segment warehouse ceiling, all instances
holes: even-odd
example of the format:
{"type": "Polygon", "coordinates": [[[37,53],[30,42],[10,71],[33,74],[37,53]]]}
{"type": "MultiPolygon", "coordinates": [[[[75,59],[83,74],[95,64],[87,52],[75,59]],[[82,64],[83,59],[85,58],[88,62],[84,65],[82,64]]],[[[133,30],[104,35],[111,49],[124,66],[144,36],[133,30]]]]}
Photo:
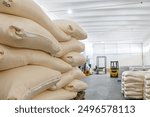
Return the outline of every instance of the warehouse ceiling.
{"type": "Polygon", "coordinates": [[[88,41],[93,42],[103,43],[107,42],[109,43],[113,42],[118,43],[141,43],[145,40],[149,38],[150,38],[150,0],[36,0],[44,9],[51,18],[52,19],[68,19],[73,20],[79,23],[88,33],[88,41]]]}

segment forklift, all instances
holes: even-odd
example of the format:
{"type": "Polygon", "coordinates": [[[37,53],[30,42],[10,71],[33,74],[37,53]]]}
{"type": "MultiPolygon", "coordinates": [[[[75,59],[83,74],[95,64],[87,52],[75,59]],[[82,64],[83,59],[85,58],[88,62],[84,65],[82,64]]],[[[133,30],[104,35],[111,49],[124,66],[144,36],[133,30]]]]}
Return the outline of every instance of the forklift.
{"type": "Polygon", "coordinates": [[[113,78],[118,78],[119,74],[119,62],[117,61],[110,61],[110,77],[113,78]]]}

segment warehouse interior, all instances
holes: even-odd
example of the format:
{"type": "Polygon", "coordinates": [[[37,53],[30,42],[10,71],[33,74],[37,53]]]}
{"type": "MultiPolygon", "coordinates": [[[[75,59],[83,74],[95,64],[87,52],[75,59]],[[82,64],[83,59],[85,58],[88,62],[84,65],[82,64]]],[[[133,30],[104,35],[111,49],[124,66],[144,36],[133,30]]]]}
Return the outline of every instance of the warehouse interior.
{"type": "MultiPolygon", "coordinates": [[[[150,0],[35,0],[36,4],[39,5],[44,12],[52,21],[59,20],[73,21],[80,25],[87,34],[87,38],[81,39],[78,40],[85,45],[85,49],[80,54],[84,55],[86,60],[84,64],[78,66],[86,76],[82,81],[88,85],[88,87],[84,84],[85,91],[81,92],[81,98],[87,100],[115,100],[146,99],[150,99],[150,47],[150,0]],[[111,64],[112,61],[115,64],[111,64]]],[[[36,97],[32,99],[60,99],[62,98],[48,98],[48,91],[43,93],[39,96],[34,96],[36,97]],[[45,94],[47,97],[43,98],[45,94]]],[[[52,92],[56,87],[56,86],[51,87],[51,95],[55,95],[55,92],[52,92]]],[[[2,95],[0,92],[0,99],[4,99],[2,95]]],[[[5,11],[0,10],[0,12],[5,13],[5,11]]],[[[60,58],[59,53],[56,57],[60,58]]],[[[64,91],[62,95],[65,95],[66,92],[64,91]]],[[[7,44],[2,42],[0,41],[1,44],[7,44]]],[[[69,67],[64,67],[65,70],[69,67]]],[[[9,13],[14,15],[16,13],[9,13]]],[[[60,75],[57,73],[58,77],[60,75]]],[[[65,99],[64,96],[62,99],[65,99]]],[[[20,16],[23,17],[27,16],[20,16]]],[[[53,61],[53,59],[50,60],[53,61]]]]}
{"type": "MultiPolygon", "coordinates": [[[[149,64],[150,54],[150,24],[149,26],[150,20],[150,1],[148,0],[88,0],[63,0],[59,1],[53,0],[49,1],[47,0],[43,1],[39,0],[38,1],[42,6],[51,18],[57,19],[58,18],[64,19],[73,20],[77,22],[86,30],[88,34],[88,38],[84,41],[86,49],[84,53],[88,59],[88,63],[91,64],[92,71],[96,65],[96,56],[106,56],[107,60],[106,66],[108,70],[110,67],[110,61],[119,61],[120,74],[119,77],[121,77],[121,73],[128,70],[130,68],[139,67],[139,69],[143,67],[149,67],[150,63],[149,64]]],[[[87,91],[86,99],[124,99],[121,93],[120,82],[116,79],[110,79],[107,71],[107,75],[93,75],[84,80],[90,85],[87,91]]],[[[102,58],[99,63],[99,66],[103,67],[105,65],[102,58]]]]}

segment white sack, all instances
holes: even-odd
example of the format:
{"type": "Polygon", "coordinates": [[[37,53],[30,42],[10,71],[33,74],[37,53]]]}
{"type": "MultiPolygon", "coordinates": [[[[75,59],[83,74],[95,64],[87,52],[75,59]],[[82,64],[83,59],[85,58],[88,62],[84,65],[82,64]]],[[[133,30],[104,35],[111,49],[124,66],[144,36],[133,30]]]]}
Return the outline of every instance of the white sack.
{"type": "Polygon", "coordinates": [[[124,71],[122,75],[127,77],[128,76],[135,77],[139,77],[144,78],[145,76],[146,71],[125,71],[125,73],[124,71]]]}
{"type": "Polygon", "coordinates": [[[137,83],[143,83],[144,82],[144,78],[142,77],[137,77],[127,76],[129,77],[125,77],[124,80],[125,83],[134,83],[132,82],[137,83]]]}
{"type": "MultiPolygon", "coordinates": [[[[45,28],[51,33],[55,36],[54,37],[60,41],[66,41],[72,38],[71,37],[71,36],[66,34],[56,25],[52,22],[48,15],[47,16],[45,12],[44,14],[44,12],[37,3],[34,2],[34,0],[1,0],[0,3],[0,12],[14,15],[27,18],[32,20],[38,23],[45,28]]],[[[31,25],[27,25],[27,27],[29,26],[31,25]]]]}
{"type": "Polygon", "coordinates": [[[132,95],[134,96],[126,96],[125,94],[125,98],[130,99],[143,99],[143,96],[142,95],[136,96],[132,95]]]}
{"type": "Polygon", "coordinates": [[[85,48],[85,45],[84,44],[80,42],[75,39],[71,39],[70,41],[65,42],[61,42],[61,50],[54,56],[59,57],[61,57],[68,53],[73,51],[76,52],[83,52],[85,48]]]}
{"type": "Polygon", "coordinates": [[[81,26],[77,23],[73,21],[67,20],[54,20],[54,22],[59,28],[60,26],[60,29],[64,31],[66,34],[70,35],[75,38],[80,40],[85,39],[87,38],[87,34],[81,26]]]}
{"type": "MultiPolygon", "coordinates": [[[[0,43],[3,44],[8,45],[13,47],[24,48],[35,49],[44,51],[52,54],[53,55],[58,52],[60,51],[61,47],[57,40],[45,29],[38,24],[28,19],[23,18],[19,17],[0,13],[0,27],[1,25],[0,32],[0,43]]],[[[22,0],[18,0],[16,1],[20,1],[22,0]]]]}
{"type": "Polygon", "coordinates": [[[88,87],[88,85],[82,81],[80,80],[75,80],[77,79],[74,80],[63,88],[66,90],[78,92],[86,90],[88,87]]]}
{"type": "Polygon", "coordinates": [[[75,79],[78,79],[79,80],[84,78],[85,76],[85,75],[80,69],[76,67],[77,68],[74,68],[71,70],[63,74],[62,73],[61,80],[60,81],[56,83],[56,85],[51,87],[50,90],[56,90],[62,88],[71,82],[75,79]]]}
{"type": "Polygon", "coordinates": [[[139,92],[131,91],[124,91],[124,94],[127,96],[142,96],[143,94],[143,92],[139,92]]]}
{"type": "Polygon", "coordinates": [[[135,92],[139,92],[143,93],[143,87],[135,88],[128,88],[124,87],[124,91],[127,91],[125,92],[130,91],[135,92]]]}
{"type": "Polygon", "coordinates": [[[150,80],[150,73],[147,72],[145,75],[145,80],[150,80]]]}
{"type": "Polygon", "coordinates": [[[129,88],[143,88],[144,87],[144,83],[140,82],[142,83],[137,83],[133,82],[131,83],[126,83],[125,82],[124,87],[129,88]]]}
{"type": "Polygon", "coordinates": [[[148,89],[146,89],[144,90],[145,94],[149,94],[150,96],[150,88],[148,89]]]}
{"type": "Polygon", "coordinates": [[[84,64],[85,64],[86,60],[85,56],[79,53],[75,52],[71,52],[67,54],[62,57],[63,60],[68,63],[74,67],[76,66],[80,66],[84,64]]]}
{"type": "Polygon", "coordinates": [[[145,83],[146,86],[150,86],[150,80],[146,80],[145,83]]]}
{"type": "Polygon", "coordinates": [[[145,94],[145,98],[148,100],[150,100],[150,94],[145,94]]]}
{"type": "Polygon", "coordinates": [[[38,66],[26,66],[14,69],[13,69],[6,71],[0,72],[0,99],[4,100],[7,99],[12,99],[10,100],[18,99],[16,100],[23,99],[30,99],[34,96],[49,88],[49,87],[53,85],[60,80],[60,72],[55,71],[44,67],[38,66]]]}
{"type": "Polygon", "coordinates": [[[34,100],[69,100],[75,98],[77,96],[77,92],[72,92],[62,89],[58,89],[60,90],[52,91],[48,91],[48,90],[43,92],[43,93],[40,94],[32,98],[34,100]]]}
{"type": "Polygon", "coordinates": [[[9,69],[26,65],[36,65],[43,66],[53,69],[57,71],[60,71],[62,73],[66,72],[72,69],[71,65],[70,65],[62,60],[58,58],[53,57],[46,53],[41,51],[32,50],[24,49],[13,48],[6,46],[0,44],[0,70],[5,70],[9,69]]]}

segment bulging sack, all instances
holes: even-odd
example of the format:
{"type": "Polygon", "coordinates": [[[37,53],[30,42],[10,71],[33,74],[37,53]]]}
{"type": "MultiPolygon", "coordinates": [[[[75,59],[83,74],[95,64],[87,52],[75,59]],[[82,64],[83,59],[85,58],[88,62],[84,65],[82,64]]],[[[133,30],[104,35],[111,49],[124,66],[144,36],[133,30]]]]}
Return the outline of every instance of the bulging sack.
{"type": "Polygon", "coordinates": [[[85,45],[77,40],[76,39],[72,39],[69,41],[65,42],[61,42],[61,50],[54,56],[59,57],[61,57],[70,52],[74,51],[75,52],[79,52],[79,53],[84,51],[85,47],[85,45]]]}
{"type": "Polygon", "coordinates": [[[137,83],[144,83],[144,78],[142,77],[137,77],[127,76],[129,77],[124,77],[124,82],[127,83],[134,83],[132,82],[137,83]]]}
{"type": "Polygon", "coordinates": [[[64,87],[75,79],[81,80],[82,79],[85,77],[84,73],[78,68],[73,68],[73,69],[63,74],[62,73],[61,80],[60,81],[56,83],[57,84],[53,86],[48,90],[55,90],[60,89],[64,87]]]}
{"type": "Polygon", "coordinates": [[[77,52],[71,52],[67,54],[62,57],[63,60],[68,63],[74,67],[79,66],[85,64],[86,60],[86,58],[84,57],[85,56],[77,52]]]}
{"type": "Polygon", "coordinates": [[[143,96],[143,92],[139,92],[131,91],[124,91],[125,95],[128,96],[143,96]]]}
{"type": "Polygon", "coordinates": [[[62,60],[58,58],[50,56],[50,55],[44,52],[35,50],[23,49],[14,48],[3,45],[0,44],[0,71],[3,70],[5,70],[17,67],[28,65],[36,65],[43,66],[53,69],[62,73],[66,72],[72,69],[71,65],[70,65],[62,60]]]}
{"type": "Polygon", "coordinates": [[[75,80],[77,79],[74,80],[63,88],[66,90],[78,92],[86,90],[88,87],[88,85],[84,82],[80,80],[75,80]]]}
{"type": "Polygon", "coordinates": [[[144,82],[138,83],[133,82],[131,83],[126,83],[125,82],[124,87],[129,88],[135,88],[135,89],[139,88],[143,88],[144,86],[144,82]]]}
{"type": "Polygon", "coordinates": [[[125,86],[124,91],[128,92],[126,91],[138,92],[142,92],[143,94],[143,88],[138,87],[140,88],[126,88],[125,86]]]}
{"type": "Polygon", "coordinates": [[[147,72],[145,75],[145,80],[150,80],[150,72],[147,72]]]}
{"type": "MultiPolygon", "coordinates": [[[[46,30],[42,27],[36,23],[28,19],[23,18],[15,16],[4,14],[0,14],[0,27],[1,25],[0,32],[0,43],[3,44],[8,45],[13,47],[24,48],[35,49],[44,51],[49,53],[53,55],[60,51],[61,48],[60,45],[56,39],[46,30]]],[[[18,1],[20,0],[16,0],[18,1]]]]}
{"type": "Polygon", "coordinates": [[[124,71],[122,75],[128,77],[126,76],[137,77],[140,78],[138,77],[144,78],[146,73],[148,72],[146,71],[125,71],[125,73],[124,71]]]}
{"type": "Polygon", "coordinates": [[[143,99],[143,96],[142,95],[134,96],[135,95],[131,96],[127,96],[125,95],[123,96],[127,99],[143,99]]]}
{"type": "Polygon", "coordinates": [[[47,89],[51,86],[53,85],[60,80],[61,73],[57,71],[49,69],[44,67],[38,66],[25,66],[23,67],[17,68],[6,71],[0,72],[0,99],[5,100],[9,99],[12,100],[29,99],[30,99],[34,96],[42,92],[47,89]]]}
{"type": "MultiPolygon", "coordinates": [[[[71,36],[64,33],[58,26],[53,23],[46,13],[44,13],[44,12],[37,3],[33,0],[23,0],[25,1],[19,0],[1,0],[0,3],[0,11],[1,13],[5,13],[14,15],[27,18],[32,20],[38,23],[45,28],[51,33],[52,33],[54,37],[60,41],[66,41],[72,38],[71,37],[71,36]]],[[[26,25],[29,26],[31,25],[26,25]]]]}
{"type": "Polygon", "coordinates": [[[60,29],[64,31],[66,34],[70,35],[75,38],[81,40],[82,40],[87,38],[87,34],[81,26],[77,23],[73,21],[67,20],[56,20],[52,21],[59,27],[60,27],[60,29]]]}
{"type": "Polygon", "coordinates": [[[77,96],[77,92],[71,92],[64,89],[58,89],[60,90],[53,91],[49,91],[47,90],[36,96],[31,99],[33,100],[69,100],[75,98],[77,96]]]}

